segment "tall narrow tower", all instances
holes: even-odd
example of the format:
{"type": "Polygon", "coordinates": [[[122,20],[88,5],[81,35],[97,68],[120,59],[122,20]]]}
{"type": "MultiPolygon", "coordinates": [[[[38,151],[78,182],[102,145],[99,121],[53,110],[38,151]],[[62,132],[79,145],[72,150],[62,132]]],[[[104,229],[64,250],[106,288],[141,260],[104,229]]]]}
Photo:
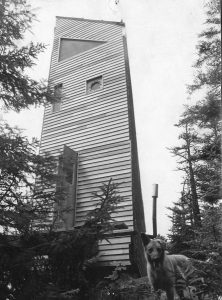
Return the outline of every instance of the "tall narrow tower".
{"type": "MultiPolygon", "coordinates": [[[[48,151],[57,157],[65,156],[68,172],[64,176],[69,193],[65,203],[73,208],[67,212],[63,226],[68,229],[82,225],[86,214],[95,207],[96,203],[92,198],[92,192],[96,191],[102,183],[107,183],[111,177],[115,183],[121,183],[119,187],[120,195],[124,197],[124,201],[119,205],[114,215],[116,220],[125,223],[128,228],[116,230],[109,239],[110,243],[105,240],[100,243],[101,258],[99,264],[104,265],[114,265],[119,263],[136,266],[142,275],[142,244],[138,233],[145,230],[145,225],[139,173],[133,103],[124,23],[62,17],[57,17],[49,78],[50,83],[53,87],[58,100],[53,106],[49,105],[45,110],[41,142],[41,153],[48,151]]],[[[58,172],[64,172],[64,168],[60,167],[58,172]]]]}

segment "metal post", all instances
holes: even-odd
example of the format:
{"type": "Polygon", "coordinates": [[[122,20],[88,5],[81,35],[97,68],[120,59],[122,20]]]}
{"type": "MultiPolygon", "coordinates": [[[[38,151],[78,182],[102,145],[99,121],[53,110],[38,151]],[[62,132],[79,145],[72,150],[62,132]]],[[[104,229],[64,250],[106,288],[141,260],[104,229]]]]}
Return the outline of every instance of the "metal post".
{"type": "Polygon", "coordinates": [[[153,213],[152,217],[153,221],[153,236],[156,237],[157,235],[157,221],[156,217],[157,213],[157,205],[158,189],[158,184],[153,184],[153,192],[152,196],[153,200],[153,213]]]}

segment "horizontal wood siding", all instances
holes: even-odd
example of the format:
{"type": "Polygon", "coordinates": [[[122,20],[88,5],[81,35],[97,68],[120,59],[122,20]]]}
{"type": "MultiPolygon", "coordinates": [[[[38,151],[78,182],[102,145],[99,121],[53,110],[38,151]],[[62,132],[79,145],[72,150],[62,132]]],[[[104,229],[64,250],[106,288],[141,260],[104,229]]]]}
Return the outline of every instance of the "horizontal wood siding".
{"type": "Polygon", "coordinates": [[[130,265],[129,256],[129,247],[131,243],[131,237],[130,235],[127,235],[123,236],[119,236],[107,238],[107,240],[104,240],[99,243],[99,250],[100,255],[98,263],[98,265],[116,266],[117,265],[121,263],[121,265],[130,265]]]}
{"type": "MultiPolygon", "coordinates": [[[[98,187],[112,179],[119,184],[119,194],[123,197],[123,201],[119,204],[113,216],[116,221],[124,222],[128,227],[127,232],[134,230],[132,194],[132,156],[130,135],[126,75],[123,40],[122,38],[124,27],[122,23],[92,21],[57,17],[49,80],[52,89],[57,84],[63,85],[61,109],[57,112],[53,112],[50,104],[45,109],[40,152],[49,152],[55,156],[61,154],[64,144],[78,152],[78,172],[75,217],[75,226],[82,225],[88,212],[98,206],[98,200],[92,198],[92,193],[98,191],[98,187]],[[60,42],[61,38],[101,41],[105,42],[91,49],[64,60],[58,61],[60,42]],[[86,81],[102,75],[103,88],[91,93],[86,92],[86,81]]],[[[128,236],[111,238],[109,243],[102,241],[99,246],[101,254],[99,264],[106,265],[112,265],[118,263],[130,264],[129,257],[129,250],[130,236],[128,232],[128,236]]]]}

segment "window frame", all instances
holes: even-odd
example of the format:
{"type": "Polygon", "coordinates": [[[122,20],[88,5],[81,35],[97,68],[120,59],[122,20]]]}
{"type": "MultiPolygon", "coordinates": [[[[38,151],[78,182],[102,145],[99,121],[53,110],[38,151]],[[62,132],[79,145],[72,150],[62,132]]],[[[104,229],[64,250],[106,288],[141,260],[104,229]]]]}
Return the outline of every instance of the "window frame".
{"type": "Polygon", "coordinates": [[[87,94],[92,94],[96,92],[100,91],[104,89],[104,77],[103,75],[99,75],[97,76],[92,78],[92,77],[88,79],[86,79],[85,86],[86,94],[89,95],[87,94]],[[92,84],[95,82],[93,81],[97,82],[95,81],[100,79],[101,81],[100,86],[101,87],[95,90],[92,90],[88,88],[88,87],[91,81],[91,85],[92,84]]]}

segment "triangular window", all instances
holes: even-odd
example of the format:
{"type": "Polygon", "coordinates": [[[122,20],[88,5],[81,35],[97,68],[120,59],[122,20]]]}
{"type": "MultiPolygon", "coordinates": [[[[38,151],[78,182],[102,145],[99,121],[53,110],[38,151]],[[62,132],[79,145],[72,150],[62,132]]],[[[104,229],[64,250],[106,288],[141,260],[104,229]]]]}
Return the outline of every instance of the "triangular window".
{"type": "Polygon", "coordinates": [[[79,40],[73,39],[61,38],[60,42],[59,61],[61,61],[63,60],[71,57],[82,52],[86,51],[106,43],[107,42],[99,41],[79,40]]]}

